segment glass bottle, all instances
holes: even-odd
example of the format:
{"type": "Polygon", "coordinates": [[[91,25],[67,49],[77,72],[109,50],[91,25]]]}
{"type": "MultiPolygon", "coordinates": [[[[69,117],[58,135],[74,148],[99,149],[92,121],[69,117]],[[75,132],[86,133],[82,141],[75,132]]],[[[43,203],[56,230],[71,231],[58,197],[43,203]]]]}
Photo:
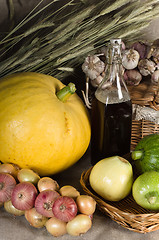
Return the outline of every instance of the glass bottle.
{"type": "Polygon", "coordinates": [[[111,39],[107,49],[107,67],[104,79],[95,92],[94,100],[92,100],[91,119],[92,126],[91,147],[91,160],[92,166],[100,160],[104,158],[117,155],[122,156],[130,151],[131,137],[132,113],[132,105],[129,93],[127,88],[123,77],[123,73],[121,51],[121,39],[111,39]]]}

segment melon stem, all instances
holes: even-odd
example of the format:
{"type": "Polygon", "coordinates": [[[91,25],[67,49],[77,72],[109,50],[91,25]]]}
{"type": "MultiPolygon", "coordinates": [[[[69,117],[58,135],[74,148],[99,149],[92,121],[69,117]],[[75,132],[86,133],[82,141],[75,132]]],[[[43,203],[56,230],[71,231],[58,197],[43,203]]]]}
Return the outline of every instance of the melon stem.
{"type": "Polygon", "coordinates": [[[59,100],[63,102],[66,102],[69,97],[73,94],[75,93],[76,89],[75,84],[71,83],[69,83],[69,84],[57,92],[56,94],[59,100]]]}
{"type": "Polygon", "coordinates": [[[150,205],[152,205],[156,203],[158,198],[158,192],[156,191],[151,191],[153,192],[148,192],[145,196],[145,197],[150,205]]]}
{"type": "Polygon", "coordinates": [[[143,156],[143,151],[141,150],[135,150],[137,151],[133,151],[132,154],[132,159],[135,160],[141,159],[143,156]]]}

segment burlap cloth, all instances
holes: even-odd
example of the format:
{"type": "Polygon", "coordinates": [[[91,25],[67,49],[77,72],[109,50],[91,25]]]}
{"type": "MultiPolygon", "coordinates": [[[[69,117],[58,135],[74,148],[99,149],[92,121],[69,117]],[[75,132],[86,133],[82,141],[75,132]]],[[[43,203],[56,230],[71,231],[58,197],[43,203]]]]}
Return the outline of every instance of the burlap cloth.
{"type": "MultiPolygon", "coordinates": [[[[87,240],[151,240],[158,240],[159,236],[159,230],[150,233],[144,234],[133,232],[124,228],[112,220],[107,216],[102,213],[97,209],[94,215],[92,228],[85,234],[78,237],[73,237],[67,234],[63,235],[65,236],[55,238],[50,234],[47,231],[45,227],[38,229],[31,227],[27,221],[24,216],[19,217],[15,217],[7,212],[2,208],[0,208],[0,240],[50,240],[54,239],[65,240],[72,240],[76,239],[87,240]]],[[[64,172],[53,177],[58,181],[61,186],[69,184],[75,187],[82,193],[83,193],[79,182],[80,178],[82,172],[87,169],[91,166],[90,161],[90,153],[88,148],[88,150],[81,160],[72,167],[64,172]]]]}

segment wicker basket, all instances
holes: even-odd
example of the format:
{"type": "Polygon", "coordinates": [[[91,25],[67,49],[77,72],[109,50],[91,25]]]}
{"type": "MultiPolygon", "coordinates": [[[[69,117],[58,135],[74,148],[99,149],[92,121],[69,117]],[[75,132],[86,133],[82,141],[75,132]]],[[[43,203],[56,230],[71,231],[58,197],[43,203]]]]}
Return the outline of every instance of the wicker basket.
{"type": "MultiPolygon", "coordinates": [[[[110,217],[122,226],[130,230],[141,233],[145,233],[157,230],[159,229],[159,212],[157,213],[146,210],[141,207],[136,203],[131,195],[121,201],[117,202],[109,202],[104,200],[91,189],[89,182],[89,177],[91,170],[91,168],[82,173],[80,181],[82,187],[84,191],[95,199],[100,210],[110,217]]],[[[129,87],[129,90],[133,104],[137,104],[141,106],[145,106],[155,110],[155,111],[159,111],[159,95],[158,86],[154,85],[149,81],[145,81],[137,86],[133,86],[129,87]]],[[[133,120],[132,125],[131,146],[131,150],[133,150],[141,138],[145,136],[150,134],[159,132],[159,125],[154,122],[142,119],[140,120],[133,120]]],[[[130,153],[125,158],[131,161],[130,153]]]]}
{"type": "Polygon", "coordinates": [[[157,230],[159,229],[159,213],[153,213],[148,210],[146,210],[139,206],[133,199],[132,195],[131,195],[124,199],[118,202],[110,202],[103,199],[92,190],[89,183],[89,176],[92,168],[90,168],[82,173],[80,181],[80,183],[85,193],[91,196],[96,200],[98,208],[105,214],[122,226],[126,228],[135,232],[144,233],[146,233],[157,230]]]}
{"type": "MultiPolygon", "coordinates": [[[[147,108],[152,109],[155,111],[159,111],[159,88],[157,85],[153,85],[150,80],[151,79],[148,79],[144,81],[137,86],[130,86],[128,87],[131,97],[133,105],[134,104],[136,104],[145,107],[149,107],[147,108]]],[[[155,122],[142,119],[140,120],[133,120],[132,122],[132,126],[131,145],[131,150],[135,150],[134,149],[136,145],[139,141],[142,138],[146,135],[148,135],[154,133],[158,133],[159,131],[159,127],[158,123],[155,123],[155,122]]]]}

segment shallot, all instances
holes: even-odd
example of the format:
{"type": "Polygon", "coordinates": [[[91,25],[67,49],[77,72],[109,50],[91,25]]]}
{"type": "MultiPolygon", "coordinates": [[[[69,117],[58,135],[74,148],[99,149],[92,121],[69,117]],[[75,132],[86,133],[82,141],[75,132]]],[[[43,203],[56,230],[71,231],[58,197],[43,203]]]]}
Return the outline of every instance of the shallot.
{"type": "Polygon", "coordinates": [[[11,200],[4,202],[4,208],[6,211],[7,212],[14,215],[15,216],[20,216],[24,215],[25,211],[21,210],[18,209],[14,207],[11,201],[11,200]]]}
{"type": "Polygon", "coordinates": [[[59,237],[67,233],[66,228],[66,222],[64,222],[54,217],[51,218],[47,221],[45,225],[48,232],[55,237],[59,237]]]}
{"type": "Polygon", "coordinates": [[[68,234],[74,236],[78,236],[82,234],[87,232],[91,227],[92,226],[92,222],[89,216],[84,214],[78,214],[76,217],[67,223],[66,227],[68,234]]]}
{"type": "Polygon", "coordinates": [[[49,177],[43,177],[38,181],[37,185],[38,189],[40,192],[45,190],[49,190],[58,191],[59,189],[59,184],[57,183],[58,182],[49,177]]]}
{"type": "Polygon", "coordinates": [[[14,207],[20,210],[27,210],[31,209],[34,205],[35,200],[37,195],[37,190],[35,186],[32,183],[28,182],[23,182],[19,183],[14,187],[11,198],[12,203],[14,207]]]}
{"type": "Polygon", "coordinates": [[[48,218],[38,213],[35,208],[31,208],[31,209],[25,211],[25,216],[26,220],[30,223],[30,225],[36,228],[42,228],[45,224],[48,219],[48,218]]]}
{"type": "Polygon", "coordinates": [[[39,213],[44,216],[49,217],[53,217],[52,207],[54,202],[60,195],[58,192],[51,190],[45,190],[41,192],[40,192],[35,201],[35,207],[38,213],[39,213]]]}
{"type": "Polygon", "coordinates": [[[96,206],[96,202],[91,196],[85,195],[81,195],[77,197],[76,202],[79,212],[87,215],[91,215],[95,212],[96,206]]]}
{"type": "Polygon", "coordinates": [[[64,185],[66,186],[61,187],[59,191],[62,196],[66,196],[70,197],[74,199],[78,197],[80,194],[80,193],[77,189],[72,186],[68,185],[64,185]]]}
{"type": "Polygon", "coordinates": [[[2,202],[9,201],[11,198],[12,193],[14,188],[15,188],[16,184],[16,181],[13,176],[7,173],[0,173],[0,202],[2,202]]]}
{"type": "Polygon", "coordinates": [[[30,182],[34,184],[37,184],[38,180],[39,182],[40,176],[32,170],[31,169],[27,169],[23,168],[24,169],[20,169],[18,172],[17,177],[20,183],[21,182],[30,182]]]}
{"type": "Polygon", "coordinates": [[[78,208],[77,210],[77,206],[74,200],[73,199],[73,198],[65,196],[62,196],[58,198],[54,201],[52,208],[53,213],[55,217],[61,220],[61,221],[68,222],[74,218],[77,214],[78,208]]]}

